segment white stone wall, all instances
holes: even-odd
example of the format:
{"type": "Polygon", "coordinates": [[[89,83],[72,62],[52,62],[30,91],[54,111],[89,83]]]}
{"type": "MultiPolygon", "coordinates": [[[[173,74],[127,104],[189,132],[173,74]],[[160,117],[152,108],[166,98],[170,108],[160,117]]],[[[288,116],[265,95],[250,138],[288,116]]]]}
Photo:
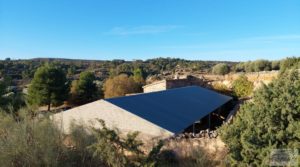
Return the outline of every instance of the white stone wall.
{"type": "Polygon", "coordinates": [[[148,138],[158,137],[159,138],[164,138],[173,135],[173,133],[162,128],[150,122],[127,111],[104,100],[100,100],[91,103],[74,108],[60,113],[55,114],[51,117],[55,122],[65,133],[69,133],[71,123],[73,122],[77,124],[82,124],[90,126],[99,127],[99,122],[98,124],[97,119],[101,119],[105,121],[106,125],[110,128],[119,128],[120,132],[124,134],[135,131],[139,131],[143,137],[148,138]]]}

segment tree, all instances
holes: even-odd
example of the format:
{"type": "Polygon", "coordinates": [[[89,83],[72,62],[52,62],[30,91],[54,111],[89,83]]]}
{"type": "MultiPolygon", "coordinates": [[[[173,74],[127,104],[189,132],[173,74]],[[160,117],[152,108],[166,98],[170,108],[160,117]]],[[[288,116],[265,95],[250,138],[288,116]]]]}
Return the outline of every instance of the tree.
{"type": "Polygon", "coordinates": [[[220,63],[216,65],[215,65],[212,70],[213,74],[222,75],[228,74],[230,71],[230,69],[228,65],[224,63],[220,63]]]}
{"type": "Polygon", "coordinates": [[[60,69],[52,65],[47,64],[37,69],[37,71],[35,72],[33,80],[32,80],[28,90],[28,97],[27,97],[29,104],[36,105],[47,105],[48,107],[48,111],[50,111],[50,106],[52,105],[56,106],[60,105],[67,99],[69,91],[69,85],[64,72],[60,69]]]}
{"type": "Polygon", "coordinates": [[[280,61],[272,61],[272,65],[271,63],[272,70],[279,70],[280,68],[280,61]]]}
{"type": "Polygon", "coordinates": [[[5,105],[6,102],[4,96],[6,92],[7,88],[7,87],[4,81],[1,80],[0,83],[0,108],[4,105],[5,105]]]}
{"type": "Polygon", "coordinates": [[[222,139],[230,149],[229,156],[233,163],[239,166],[267,166],[269,156],[272,149],[289,148],[300,149],[300,116],[299,118],[300,112],[300,78],[298,72],[292,71],[294,72],[289,72],[282,75],[267,86],[264,86],[255,92],[253,99],[247,103],[243,105],[231,124],[224,125],[219,130],[222,139]]]}
{"type": "Polygon", "coordinates": [[[143,71],[139,68],[138,68],[134,70],[133,73],[133,78],[134,80],[137,84],[137,88],[139,92],[140,92],[144,91],[142,90],[142,86],[145,84],[144,75],[143,71]]]}
{"type": "Polygon", "coordinates": [[[232,86],[234,94],[238,97],[246,97],[250,95],[251,95],[252,92],[254,87],[253,83],[247,79],[248,78],[244,75],[241,75],[240,77],[233,82],[232,86]]]}
{"type": "Polygon", "coordinates": [[[95,79],[95,75],[92,73],[87,71],[81,73],[78,81],[74,81],[72,84],[71,95],[72,93],[72,101],[76,103],[77,104],[82,104],[90,102],[96,100],[99,96],[99,92],[97,87],[95,83],[94,84],[95,79]]]}
{"type": "Polygon", "coordinates": [[[270,71],[271,69],[271,63],[269,61],[265,60],[257,60],[253,62],[254,67],[253,67],[255,72],[264,71],[270,71]]]}
{"type": "Polygon", "coordinates": [[[300,58],[294,57],[289,57],[283,60],[281,60],[280,65],[280,70],[283,72],[289,69],[294,69],[299,68],[300,64],[300,58]]]}
{"type": "Polygon", "coordinates": [[[139,68],[138,68],[134,70],[133,73],[133,78],[135,82],[142,84],[144,84],[145,80],[144,81],[143,71],[139,68]]]}
{"type": "Polygon", "coordinates": [[[76,72],[76,67],[73,65],[69,67],[67,71],[67,75],[68,77],[72,77],[76,72]]]}
{"type": "Polygon", "coordinates": [[[138,85],[134,80],[132,77],[129,77],[125,74],[121,74],[121,75],[111,78],[107,79],[104,84],[104,94],[105,98],[117,97],[118,96],[123,96],[127,94],[132,93],[138,92],[138,85]]]}

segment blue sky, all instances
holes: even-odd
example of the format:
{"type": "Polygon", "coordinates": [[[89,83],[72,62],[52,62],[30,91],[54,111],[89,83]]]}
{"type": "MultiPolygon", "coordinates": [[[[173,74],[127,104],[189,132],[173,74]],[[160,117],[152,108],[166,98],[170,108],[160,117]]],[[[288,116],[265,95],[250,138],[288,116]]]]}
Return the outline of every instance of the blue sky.
{"type": "Polygon", "coordinates": [[[23,59],[41,57],[51,57],[85,59],[99,59],[103,60],[120,59],[130,60],[135,59],[146,59],[160,57],[172,57],[196,60],[218,60],[241,61],[259,59],[279,59],[289,56],[300,56],[300,0],[295,0],[0,0],[0,60],[9,57],[16,59],[23,59]]]}

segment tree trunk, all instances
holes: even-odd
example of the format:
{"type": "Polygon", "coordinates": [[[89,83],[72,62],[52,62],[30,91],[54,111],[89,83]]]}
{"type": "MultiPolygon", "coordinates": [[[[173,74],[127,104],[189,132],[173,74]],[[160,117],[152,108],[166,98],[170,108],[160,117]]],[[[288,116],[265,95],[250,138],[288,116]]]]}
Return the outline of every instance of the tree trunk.
{"type": "Polygon", "coordinates": [[[50,104],[49,102],[48,107],[48,111],[50,111],[51,102],[50,104]]]}

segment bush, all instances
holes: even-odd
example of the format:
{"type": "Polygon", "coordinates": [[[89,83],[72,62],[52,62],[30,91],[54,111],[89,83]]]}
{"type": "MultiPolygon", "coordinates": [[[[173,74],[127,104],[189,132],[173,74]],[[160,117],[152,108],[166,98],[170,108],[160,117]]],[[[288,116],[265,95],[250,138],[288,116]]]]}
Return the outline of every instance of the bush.
{"type": "Polygon", "coordinates": [[[222,139],[229,148],[230,151],[228,156],[232,161],[233,165],[244,166],[267,166],[269,156],[272,149],[286,148],[299,149],[300,147],[300,128],[299,130],[300,122],[300,99],[299,101],[300,93],[300,78],[298,72],[290,72],[284,74],[267,86],[265,86],[255,92],[253,100],[243,105],[231,124],[223,125],[219,130],[222,139]]]}
{"type": "Polygon", "coordinates": [[[216,91],[220,93],[228,95],[232,95],[232,91],[225,85],[221,83],[216,83],[212,85],[212,88],[216,91]]]}
{"type": "Polygon", "coordinates": [[[5,114],[1,114],[0,119],[0,150],[5,152],[0,152],[0,158],[1,166],[54,166],[58,166],[62,160],[62,156],[61,156],[64,152],[64,148],[62,144],[62,136],[61,134],[48,119],[39,120],[37,119],[32,119],[29,117],[22,118],[22,121],[16,122],[15,117],[5,114]]]}
{"type": "Polygon", "coordinates": [[[230,69],[228,65],[224,63],[220,63],[216,65],[215,65],[212,70],[212,73],[218,75],[224,75],[229,73],[230,71],[230,69]]]}
{"type": "Polygon", "coordinates": [[[296,69],[300,67],[300,58],[292,57],[288,57],[290,58],[287,58],[281,61],[280,64],[280,70],[283,72],[289,69],[296,69]]]}
{"type": "Polygon", "coordinates": [[[254,67],[254,71],[256,72],[265,71],[270,71],[271,69],[271,63],[267,60],[257,60],[253,62],[254,67]]]}
{"type": "Polygon", "coordinates": [[[280,61],[272,61],[272,65],[271,63],[272,70],[279,70],[280,68],[280,61]]]}
{"type": "Polygon", "coordinates": [[[234,69],[235,72],[257,72],[264,71],[277,70],[279,69],[279,61],[275,61],[271,62],[267,60],[257,60],[253,61],[249,61],[236,64],[233,69],[234,69]]]}
{"type": "Polygon", "coordinates": [[[101,129],[90,128],[79,125],[73,125],[70,135],[65,135],[54,125],[52,121],[45,116],[36,117],[29,115],[27,109],[20,112],[18,119],[17,117],[4,113],[0,113],[0,158],[1,166],[10,166],[14,167],[25,166],[51,166],[55,167],[76,166],[101,166],[122,167],[129,166],[133,167],[144,166],[157,166],[163,144],[161,141],[149,154],[147,154],[140,150],[143,143],[139,140],[137,140],[138,132],[129,133],[124,139],[120,137],[117,130],[108,129],[105,125],[103,121],[99,120],[102,125],[101,129]]]}
{"type": "Polygon", "coordinates": [[[247,97],[251,95],[253,91],[254,86],[252,82],[248,80],[246,76],[245,75],[241,75],[240,77],[233,82],[232,86],[234,95],[241,98],[247,97]]]}
{"type": "Polygon", "coordinates": [[[118,130],[108,129],[103,120],[99,120],[102,127],[98,129],[74,124],[71,128],[70,134],[66,135],[61,132],[46,115],[40,115],[28,114],[29,110],[22,109],[19,113],[18,117],[4,113],[0,113],[0,166],[18,167],[23,166],[42,166],[65,167],[97,166],[110,167],[136,167],[181,166],[185,165],[190,166],[202,166],[214,164],[203,150],[197,148],[193,154],[186,157],[178,157],[173,150],[162,149],[164,145],[164,141],[159,141],[149,152],[142,150],[143,142],[137,139],[139,133],[135,132],[131,133],[124,137],[120,137],[118,130]]]}

